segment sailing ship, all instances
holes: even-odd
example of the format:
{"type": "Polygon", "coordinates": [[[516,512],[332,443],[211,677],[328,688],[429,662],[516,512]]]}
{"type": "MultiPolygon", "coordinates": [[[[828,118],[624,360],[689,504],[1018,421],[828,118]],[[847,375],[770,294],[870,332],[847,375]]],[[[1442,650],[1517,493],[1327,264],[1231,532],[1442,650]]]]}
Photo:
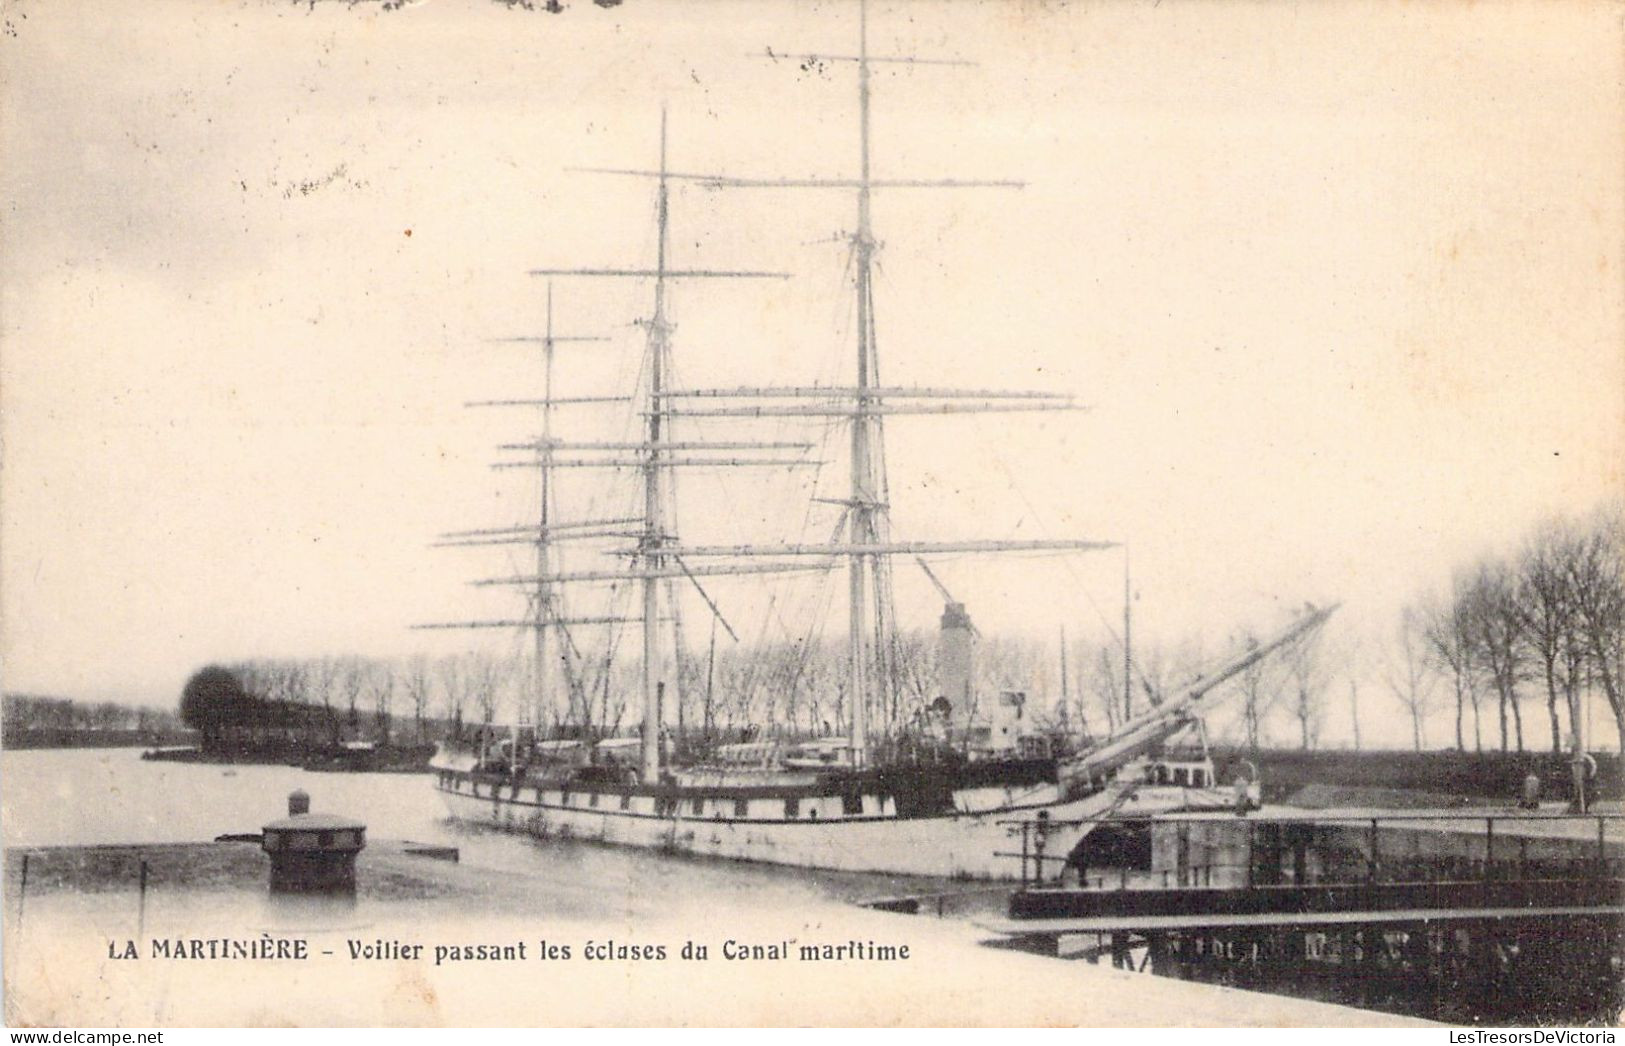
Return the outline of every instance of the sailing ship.
{"type": "Polygon", "coordinates": [[[1088,552],[1117,546],[1097,539],[900,541],[890,532],[884,422],[893,416],[1072,409],[1070,396],[882,384],[875,335],[873,193],[910,188],[998,188],[1012,182],[876,178],[870,168],[871,75],[879,63],[961,62],[869,53],[866,10],[860,4],[858,46],[854,55],[769,55],[850,66],[858,88],[858,170],[848,179],[790,179],[678,173],[667,170],[664,114],[657,168],[602,172],[649,179],[655,189],[656,255],[653,267],[538,269],[534,274],[551,278],[597,277],[646,281],[653,289],[636,397],[555,397],[552,360],[557,344],[578,338],[553,334],[551,282],[543,350],[547,376],[542,399],[485,402],[541,408],[541,434],[535,441],[507,445],[531,457],[500,466],[533,468],[541,477],[538,521],[520,527],[448,534],[448,543],[533,545],[535,574],[482,581],[528,592],[531,610],[523,620],[467,622],[422,627],[519,627],[531,634],[539,707],[561,707],[561,723],[522,722],[509,735],[442,744],[431,764],[435,786],[454,818],[533,834],[814,868],[936,876],[1010,878],[1019,870],[1007,856],[1012,820],[1042,820],[1048,853],[1066,856],[1104,817],[1233,804],[1237,793],[1219,786],[1206,753],[1181,762],[1163,748],[1199,723],[1203,706],[1220,684],[1320,626],[1331,610],[1310,608],[1276,636],[1239,653],[1100,739],[1034,729],[1024,691],[977,694],[969,614],[930,573],[944,600],[937,700],[874,728],[870,720],[884,703],[895,708],[894,558],[1008,552],[1088,552]],[[671,287],[690,280],[775,278],[776,272],[675,267],[669,253],[670,187],[680,181],[714,188],[851,192],[857,209],[848,244],[856,309],[856,359],[850,384],[687,388],[672,385],[671,287]],[[666,699],[680,642],[668,628],[679,585],[697,589],[716,620],[729,626],[701,578],[843,570],[848,594],[842,734],[838,737],[748,739],[671,749],[666,699]],[[832,499],[842,518],[828,543],[700,545],[678,538],[672,476],[680,468],[800,467],[808,445],[781,441],[673,438],[672,423],[708,419],[792,419],[841,424],[848,430],[846,497],[832,499]],[[625,623],[641,633],[641,728],[634,737],[595,728],[578,674],[583,658],[572,631],[625,623]],[[634,471],[642,487],[638,512],[611,518],[560,518],[555,506],[555,469],[604,468],[634,471]],[[556,407],[634,399],[641,425],[635,441],[570,441],[553,435],[556,407]],[[642,601],[636,615],[569,616],[565,596],[576,586],[635,585],[642,601]],[[558,570],[553,551],[560,541],[624,541],[621,565],[588,570],[558,570]]]}

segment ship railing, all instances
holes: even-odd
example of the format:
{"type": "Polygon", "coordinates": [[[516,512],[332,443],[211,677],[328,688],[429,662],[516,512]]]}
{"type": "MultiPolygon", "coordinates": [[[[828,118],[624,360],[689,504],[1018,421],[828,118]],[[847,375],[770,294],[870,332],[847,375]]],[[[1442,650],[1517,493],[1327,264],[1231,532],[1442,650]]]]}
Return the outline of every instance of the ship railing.
{"type": "Polygon", "coordinates": [[[1224,815],[1212,812],[1117,815],[1112,811],[1079,819],[1027,818],[998,821],[1010,839],[1019,839],[1019,848],[993,854],[1019,861],[1022,888],[1060,884],[1070,870],[1078,873],[1073,888],[1115,890],[1274,884],[1502,881],[1534,879],[1625,879],[1625,813],[1601,812],[1574,813],[1501,810],[1490,812],[1392,812],[1373,814],[1224,815]],[[1203,859],[1172,868],[1115,868],[1092,876],[1073,856],[1091,831],[1103,825],[1174,825],[1185,851],[1191,824],[1211,827],[1246,823],[1245,864],[1203,859]],[[1454,852],[1400,853],[1396,842],[1384,853],[1383,830],[1426,830],[1454,838],[1454,852]],[[1542,823],[1585,826],[1555,833],[1521,830],[1542,823]],[[1052,843],[1058,835],[1072,844],[1065,852],[1057,852],[1052,843]],[[1281,867],[1285,858],[1293,859],[1291,868],[1281,867]]]}

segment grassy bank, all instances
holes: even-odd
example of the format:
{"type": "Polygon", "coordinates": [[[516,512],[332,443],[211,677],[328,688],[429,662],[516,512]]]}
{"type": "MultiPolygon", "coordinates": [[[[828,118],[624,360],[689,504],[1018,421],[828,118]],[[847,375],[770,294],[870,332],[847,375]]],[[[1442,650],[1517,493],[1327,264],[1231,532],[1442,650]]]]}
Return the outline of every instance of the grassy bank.
{"type": "MultiPolygon", "coordinates": [[[[1266,801],[1281,801],[1312,785],[1411,791],[1470,801],[1517,801],[1525,778],[1532,772],[1542,780],[1541,799],[1572,801],[1572,779],[1568,756],[1549,753],[1521,753],[1437,751],[1330,751],[1215,749],[1213,756],[1222,781],[1232,781],[1247,760],[1258,768],[1266,801]]],[[[1598,772],[1592,782],[1593,799],[1620,800],[1623,794],[1620,757],[1612,754],[1597,754],[1598,772]]]]}

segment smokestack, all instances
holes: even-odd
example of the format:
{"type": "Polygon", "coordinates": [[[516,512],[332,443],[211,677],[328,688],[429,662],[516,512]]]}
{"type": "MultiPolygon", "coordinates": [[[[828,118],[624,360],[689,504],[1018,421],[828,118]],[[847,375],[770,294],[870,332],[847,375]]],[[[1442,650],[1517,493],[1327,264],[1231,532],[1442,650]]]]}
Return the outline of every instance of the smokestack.
{"type": "Polygon", "coordinates": [[[951,704],[955,715],[967,714],[971,706],[975,656],[972,625],[964,604],[955,602],[946,602],[941,619],[938,656],[939,678],[942,694],[951,704]]]}

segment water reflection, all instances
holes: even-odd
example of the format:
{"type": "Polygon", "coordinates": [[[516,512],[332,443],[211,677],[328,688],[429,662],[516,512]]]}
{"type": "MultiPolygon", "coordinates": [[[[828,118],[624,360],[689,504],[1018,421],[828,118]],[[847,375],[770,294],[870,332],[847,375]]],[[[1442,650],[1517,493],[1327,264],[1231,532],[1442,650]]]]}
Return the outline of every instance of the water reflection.
{"type": "MultiPolygon", "coordinates": [[[[691,914],[713,916],[718,903],[770,908],[831,901],[844,903],[943,886],[942,882],[876,874],[824,873],[558,840],[541,840],[450,821],[427,775],[322,773],[282,766],[222,766],[143,761],[138,750],[55,750],[0,753],[5,788],[0,807],[7,847],[205,842],[225,833],[252,833],[285,814],[287,794],[297,788],[310,793],[313,811],[351,816],[366,823],[369,841],[408,840],[458,847],[461,856],[456,888],[435,893],[455,894],[470,907],[528,905],[536,910],[580,917],[691,914]]],[[[205,889],[212,880],[231,881],[233,869],[189,868],[192,889],[205,889]]],[[[426,900],[422,895],[380,893],[374,881],[373,902],[426,900]]],[[[358,868],[363,878],[363,911],[368,901],[369,851],[363,851],[358,868]]]]}

